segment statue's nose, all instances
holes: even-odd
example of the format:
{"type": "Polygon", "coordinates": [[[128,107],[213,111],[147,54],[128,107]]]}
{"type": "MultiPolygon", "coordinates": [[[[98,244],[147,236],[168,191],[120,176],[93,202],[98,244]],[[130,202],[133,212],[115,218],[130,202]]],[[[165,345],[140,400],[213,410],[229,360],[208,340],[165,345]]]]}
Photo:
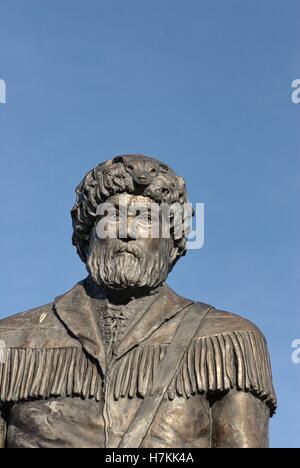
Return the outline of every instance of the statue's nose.
{"type": "MultiPolygon", "coordinates": [[[[132,240],[136,240],[138,236],[137,235],[137,231],[136,233],[137,228],[136,224],[130,216],[129,218],[128,216],[127,221],[126,240],[128,241],[132,240]]],[[[124,238],[123,240],[125,240],[124,238]]]]}
{"type": "Polygon", "coordinates": [[[142,175],[141,176],[140,175],[138,179],[139,181],[140,182],[142,183],[146,181],[146,177],[142,175]]]}

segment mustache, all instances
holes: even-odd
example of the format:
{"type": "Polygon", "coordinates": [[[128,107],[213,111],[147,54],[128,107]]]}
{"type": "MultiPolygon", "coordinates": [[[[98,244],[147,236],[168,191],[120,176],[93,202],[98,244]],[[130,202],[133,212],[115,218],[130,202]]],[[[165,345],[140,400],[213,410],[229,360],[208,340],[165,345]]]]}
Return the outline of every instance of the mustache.
{"type": "Polygon", "coordinates": [[[99,242],[96,238],[91,246],[87,263],[87,269],[94,282],[99,285],[104,285],[115,290],[130,288],[144,288],[142,287],[152,288],[163,282],[167,277],[170,270],[170,254],[172,245],[170,239],[163,239],[160,246],[154,252],[144,247],[144,243],[137,239],[125,240],[115,238],[107,240],[107,242],[99,242]],[[132,255],[119,255],[117,254],[127,253],[132,255]]]}
{"type": "Polygon", "coordinates": [[[110,250],[111,254],[115,255],[119,253],[124,253],[126,252],[131,254],[135,256],[138,260],[142,259],[144,254],[143,253],[142,247],[138,244],[138,241],[133,241],[125,242],[119,239],[116,239],[110,247],[110,250]]]}

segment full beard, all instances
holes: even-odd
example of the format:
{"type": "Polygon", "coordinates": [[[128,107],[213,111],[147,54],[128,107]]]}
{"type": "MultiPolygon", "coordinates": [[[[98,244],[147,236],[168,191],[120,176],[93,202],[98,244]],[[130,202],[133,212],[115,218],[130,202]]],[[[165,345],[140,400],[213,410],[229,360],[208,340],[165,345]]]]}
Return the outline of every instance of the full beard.
{"type": "Polygon", "coordinates": [[[144,251],[138,241],[124,242],[118,239],[110,240],[109,243],[100,243],[96,238],[91,247],[87,263],[87,268],[94,282],[99,285],[112,289],[124,290],[125,289],[151,289],[156,287],[165,281],[170,270],[170,254],[172,246],[172,239],[161,239],[160,247],[157,251],[149,253],[144,251]]]}

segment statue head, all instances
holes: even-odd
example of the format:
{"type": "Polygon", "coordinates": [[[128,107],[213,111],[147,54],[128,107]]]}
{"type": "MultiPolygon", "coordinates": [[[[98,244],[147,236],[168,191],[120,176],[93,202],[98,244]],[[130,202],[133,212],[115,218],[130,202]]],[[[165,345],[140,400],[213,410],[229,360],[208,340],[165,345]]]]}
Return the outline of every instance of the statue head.
{"type": "Polygon", "coordinates": [[[94,282],[112,289],[129,289],[154,288],[164,282],[178,259],[186,254],[186,247],[192,211],[188,201],[185,183],[169,166],[153,158],[142,155],[123,155],[102,163],[88,173],[76,189],[77,201],[71,212],[73,223],[73,242],[81,259],[86,265],[88,271],[94,282]]]}

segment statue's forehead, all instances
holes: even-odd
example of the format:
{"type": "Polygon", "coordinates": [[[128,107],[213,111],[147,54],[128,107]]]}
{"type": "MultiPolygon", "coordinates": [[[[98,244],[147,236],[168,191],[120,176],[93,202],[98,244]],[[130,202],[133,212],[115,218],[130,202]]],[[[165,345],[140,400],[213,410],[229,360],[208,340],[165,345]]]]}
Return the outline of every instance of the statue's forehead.
{"type": "Polygon", "coordinates": [[[129,194],[127,193],[123,193],[121,194],[116,194],[110,197],[106,200],[106,203],[109,203],[119,208],[123,207],[128,209],[132,208],[141,207],[150,208],[150,206],[157,205],[157,203],[148,197],[140,195],[129,194]]]}

